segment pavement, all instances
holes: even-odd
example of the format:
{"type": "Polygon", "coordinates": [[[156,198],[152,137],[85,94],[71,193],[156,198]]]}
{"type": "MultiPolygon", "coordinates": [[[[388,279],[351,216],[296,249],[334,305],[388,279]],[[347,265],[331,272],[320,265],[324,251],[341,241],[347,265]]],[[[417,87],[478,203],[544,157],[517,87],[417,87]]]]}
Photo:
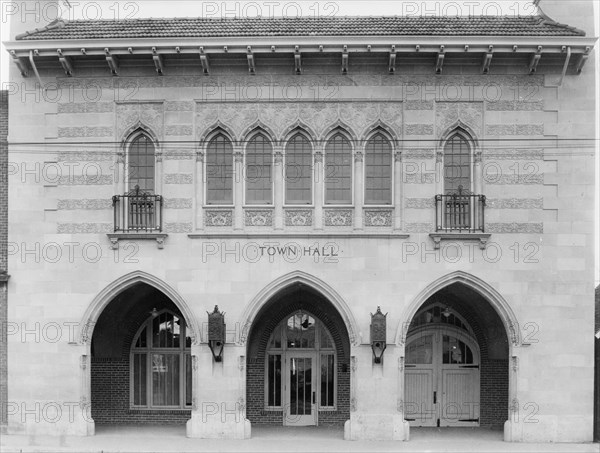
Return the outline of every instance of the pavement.
{"type": "Polygon", "coordinates": [[[411,428],[411,441],[344,441],[342,428],[312,427],[269,427],[253,426],[252,438],[247,440],[218,440],[185,438],[185,426],[97,426],[95,436],[85,437],[61,437],[14,435],[2,435],[0,442],[0,452],[5,453],[27,452],[48,453],[60,452],[79,453],[115,453],[119,452],[134,453],[176,452],[185,453],[218,452],[375,452],[555,452],[600,453],[600,443],[507,443],[502,441],[502,431],[479,428],[411,428]]]}

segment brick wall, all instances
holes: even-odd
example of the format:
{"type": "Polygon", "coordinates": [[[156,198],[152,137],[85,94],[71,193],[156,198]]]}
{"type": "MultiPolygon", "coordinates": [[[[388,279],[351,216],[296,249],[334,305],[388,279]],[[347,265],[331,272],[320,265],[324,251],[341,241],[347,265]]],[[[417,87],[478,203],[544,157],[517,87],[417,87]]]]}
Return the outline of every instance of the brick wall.
{"type": "Polygon", "coordinates": [[[7,293],[6,289],[7,279],[7,241],[8,219],[8,182],[7,174],[8,152],[7,140],[8,134],[8,92],[4,90],[0,92],[0,433],[5,433],[7,424],[7,400],[8,396],[7,381],[7,333],[5,328],[7,321],[7,293]]]}

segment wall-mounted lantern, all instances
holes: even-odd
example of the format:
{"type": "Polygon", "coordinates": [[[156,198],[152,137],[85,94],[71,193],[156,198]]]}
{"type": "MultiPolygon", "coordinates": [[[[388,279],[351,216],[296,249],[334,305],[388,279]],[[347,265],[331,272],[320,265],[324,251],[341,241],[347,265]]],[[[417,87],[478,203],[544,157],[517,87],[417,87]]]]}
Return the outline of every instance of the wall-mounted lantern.
{"type": "Polygon", "coordinates": [[[374,359],[374,363],[381,363],[384,351],[386,348],[386,319],[387,313],[384,315],[381,311],[379,305],[376,312],[377,313],[371,314],[370,337],[374,359]]]}
{"type": "Polygon", "coordinates": [[[212,313],[208,312],[208,343],[214,358],[215,362],[222,362],[222,356],[225,340],[225,330],[224,313],[219,312],[218,306],[215,305],[214,311],[212,313]]]}

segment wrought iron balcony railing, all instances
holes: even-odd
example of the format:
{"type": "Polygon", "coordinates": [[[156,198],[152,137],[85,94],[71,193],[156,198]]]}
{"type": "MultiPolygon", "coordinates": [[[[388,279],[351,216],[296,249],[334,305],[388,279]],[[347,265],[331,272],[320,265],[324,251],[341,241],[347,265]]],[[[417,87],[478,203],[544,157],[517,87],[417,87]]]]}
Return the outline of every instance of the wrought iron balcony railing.
{"type": "Polygon", "coordinates": [[[469,233],[480,232],[484,232],[484,210],[486,202],[486,196],[471,194],[463,190],[460,186],[458,192],[444,195],[440,194],[435,196],[436,212],[436,231],[457,232],[464,232],[469,233]]]}
{"type": "Polygon", "coordinates": [[[162,232],[162,196],[148,193],[141,191],[137,185],[134,190],[124,195],[116,195],[112,197],[114,213],[114,232],[162,232]]]}

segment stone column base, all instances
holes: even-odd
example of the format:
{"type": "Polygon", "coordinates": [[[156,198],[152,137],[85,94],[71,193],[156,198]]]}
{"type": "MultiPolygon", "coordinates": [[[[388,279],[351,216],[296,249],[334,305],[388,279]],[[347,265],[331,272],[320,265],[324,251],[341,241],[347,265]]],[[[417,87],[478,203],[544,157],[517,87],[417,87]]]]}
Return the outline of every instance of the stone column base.
{"type": "Polygon", "coordinates": [[[186,422],[186,436],[192,438],[217,439],[249,439],[251,436],[251,424],[248,419],[242,418],[237,420],[233,417],[221,419],[221,417],[203,417],[201,413],[192,413],[192,417],[186,422]]]}
{"type": "Polygon", "coordinates": [[[402,415],[396,414],[380,414],[358,413],[352,413],[350,420],[345,421],[344,432],[344,440],[393,440],[404,441],[409,440],[409,423],[404,420],[402,415]]]}

